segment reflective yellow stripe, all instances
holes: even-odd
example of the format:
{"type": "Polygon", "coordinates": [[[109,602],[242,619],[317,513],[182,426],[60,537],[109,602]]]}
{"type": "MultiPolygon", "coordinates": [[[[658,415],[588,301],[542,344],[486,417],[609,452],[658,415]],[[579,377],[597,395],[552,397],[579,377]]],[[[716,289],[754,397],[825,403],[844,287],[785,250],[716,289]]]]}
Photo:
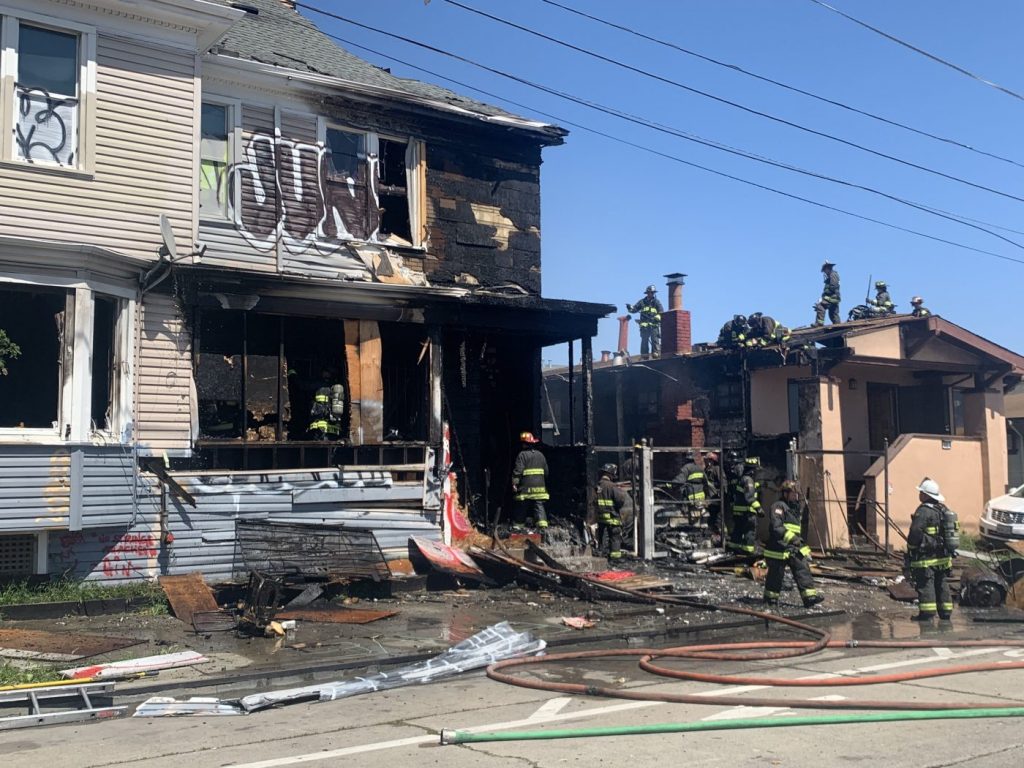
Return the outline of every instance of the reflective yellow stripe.
{"type": "Polygon", "coordinates": [[[695,472],[687,475],[687,482],[690,482],[704,479],[704,472],[695,472]]]}
{"type": "Polygon", "coordinates": [[[799,549],[800,554],[806,557],[811,554],[811,548],[806,545],[799,549]]]}
{"type": "Polygon", "coordinates": [[[937,608],[937,603],[933,602],[919,602],[919,608],[922,613],[927,612],[935,612],[937,608]]]}
{"type": "Polygon", "coordinates": [[[597,499],[598,506],[603,506],[614,507],[614,501],[610,499],[597,499]]]}
{"type": "Polygon", "coordinates": [[[527,468],[529,469],[524,469],[522,474],[525,476],[534,475],[544,475],[546,471],[542,468],[527,468]]]}
{"type": "Polygon", "coordinates": [[[952,566],[952,558],[947,556],[948,557],[942,557],[926,559],[911,562],[909,567],[914,568],[942,567],[951,568],[952,566]]]}
{"type": "Polygon", "coordinates": [[[784,527],[786,531],[795,533],[799,534],[801,528],[800,524],[790,523],[784,523],[784,527]]]}
{"type": "Polygon", "coordinates": [[[325,395],[315,395],[315,402],[324,403],[329,402],[329,396],[325,395]]]}
{"type": "Polygon", "coordinates": [[[789,552],[782,552],[767,550],[767,548],[764,552],[764,556],[767,558],[779,560],[786,560],[789,556],[789,552]]]}
{"type": "Polygon", "coordinates": [[[927,534],[934,535],[939,532],[939,528],[936,526],[929,526],[924,528],[924,532],[927,534]]]}

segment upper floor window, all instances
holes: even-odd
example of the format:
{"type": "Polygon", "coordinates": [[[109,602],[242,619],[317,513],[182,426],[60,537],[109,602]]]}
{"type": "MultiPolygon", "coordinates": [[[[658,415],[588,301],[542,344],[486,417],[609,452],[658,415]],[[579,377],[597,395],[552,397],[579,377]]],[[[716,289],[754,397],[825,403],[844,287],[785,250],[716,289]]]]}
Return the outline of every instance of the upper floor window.
{"type": "Polygon", "coordinates": [[[5,51],[0,66],[4,84],[0,112],[4,134],[2,159],[18,161],[34,165],[75,169],[87,168],[87,143],[83,123],[86,97],[93,90],[95,35],[90,29],[54,20],[54,26],[45,18],[27,15],[22,18],[11,16],[0,17],[3,25],[0,47],[5,51]]]}
{"type": "Polygon", "coordinates": [[[230,107],[222,104],[204,102],[202,105],[201,120],[199,196],[200,215],[204,218],[229,218],[228,187],[229,140],[231,134],[230,107]]]}

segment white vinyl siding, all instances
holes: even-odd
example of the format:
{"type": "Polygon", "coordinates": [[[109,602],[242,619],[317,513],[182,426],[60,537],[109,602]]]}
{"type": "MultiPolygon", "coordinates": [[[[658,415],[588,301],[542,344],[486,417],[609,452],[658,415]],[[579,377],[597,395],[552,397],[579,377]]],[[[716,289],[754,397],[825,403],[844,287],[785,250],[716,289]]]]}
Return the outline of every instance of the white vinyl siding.
{"type": "Polygon", "coordinates": [[[159,214],[169,215],[179,244],[191,243],[194,187],[193,154],[195,57],[192,53],[100,35],[97,42],[95,117],[82,122],[83,132],[88,124],[96,126],[90,138],[92,174],[46,171],[19,162],[0,165],[0,234],[97,245],[127,254],[155,259],[160,243],[159,214]]]}
{"type": "Polygon", "coordinates": [[[158,455],[164,451],[184,452],[190,449],[192,440],[193,386],[191,355],[191,341],[174,300],[170,296],[150,293],[143,297],[136,369],[137,379],[136,424],[139,449],[142,453],[158,455]]]}

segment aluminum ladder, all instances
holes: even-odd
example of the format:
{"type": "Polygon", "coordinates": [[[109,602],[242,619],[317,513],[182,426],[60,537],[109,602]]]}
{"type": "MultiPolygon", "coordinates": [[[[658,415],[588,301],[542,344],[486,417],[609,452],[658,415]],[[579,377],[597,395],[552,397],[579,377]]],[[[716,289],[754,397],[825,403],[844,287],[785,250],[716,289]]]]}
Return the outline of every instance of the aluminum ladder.
{"type": "Polygon", "coordinates": [[[66,685],[60,682],[14,686],[0,690],[0,707],[5,708],[20,704],[28,710],[27,714],[0,717],[0,731],[33,726],[95,720],[118,717],[124,714],[125,706],[96,706],[92,700],[94,696],[112,696],[115,682],[77,683],[70,681],[66,685]],[[47,711],[43,711],[43,702],[48,703],[47,711]]]}

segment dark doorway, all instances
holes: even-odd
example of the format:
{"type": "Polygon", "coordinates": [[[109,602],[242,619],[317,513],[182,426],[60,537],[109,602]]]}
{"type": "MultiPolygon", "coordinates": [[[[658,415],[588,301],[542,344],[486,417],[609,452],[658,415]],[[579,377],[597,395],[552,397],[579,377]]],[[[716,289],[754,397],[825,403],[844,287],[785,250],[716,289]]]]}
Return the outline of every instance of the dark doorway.
{"type": "Polygon", "coordinates": [[[949,388],[940,384],[911,387],[900,387],[899,395],[900,433],[939,434],[951,434],[951,428],[949,388]]]}
{"type": "Polygon", "coordinates": [[[867,395],[869,438],[869,450],[878,451],[884,450],[886,439],[891,444],[900,433],[897,389],[896,385],[873,383],[868,382],[867,387],[867,395]]]}

